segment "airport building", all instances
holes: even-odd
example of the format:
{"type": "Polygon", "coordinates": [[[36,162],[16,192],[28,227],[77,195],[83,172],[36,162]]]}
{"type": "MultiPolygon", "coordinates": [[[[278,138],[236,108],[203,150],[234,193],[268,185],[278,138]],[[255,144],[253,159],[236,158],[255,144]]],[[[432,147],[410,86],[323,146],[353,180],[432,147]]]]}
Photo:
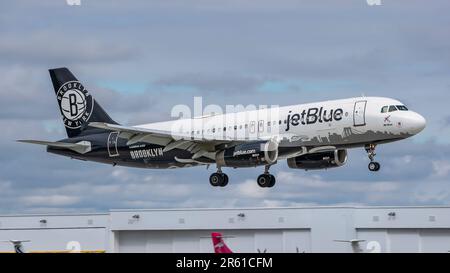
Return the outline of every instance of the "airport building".
{"type": "MultiPolygon", "coordinates": [[[[0,216],[0,241],[9,240],[30,240],[24,243],[25,250],[32,252],[47,251],[122,252],[213,252],[210,234],[213,230],[222,232],[229,247],[235,252],[391,252],[450,252],[450,207],[293,207],[291,208],[242,208],[220,209],[169,209],[113,210],[103,214],[17,215],[0,216]]],[[[6,242],[1,242],[0,252],[13,251],[12,246],[6,242]]]]}

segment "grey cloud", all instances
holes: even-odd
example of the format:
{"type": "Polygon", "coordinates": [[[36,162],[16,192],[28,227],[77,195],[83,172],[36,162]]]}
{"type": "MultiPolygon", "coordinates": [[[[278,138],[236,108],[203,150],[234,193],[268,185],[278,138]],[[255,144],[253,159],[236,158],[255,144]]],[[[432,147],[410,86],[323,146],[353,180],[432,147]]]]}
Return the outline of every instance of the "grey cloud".
{"type": "Polygon", "coordinates": [[[46,63],[55,65],[59,64],[74,65],[72,64],[100,63],[104,62],[109,63],[133,59],[136,55],[136,49],[131,46],[118,43],[98,40],[93,37],[83,37],[83,34],[58,32],[41,31],[35,32],[25,37],[18,37],[17,34],[11,35],[4,35],[0,47],[0,58],[1,62],[6,63],[11,62],[29,65],[46,63]]]}
{"type": "Polygon", "coordinates": [[[204,92],[210,92],[219,91],[235,93],[244,91],[247,92],[252,92],[263,84],[267,79],[255,76],[246,76],[232,75],[228,73],[217,75],[210,75],[200,74],[186,74],[158,79],[155,83],[159,85],[171,87],[172,86],[183,86],[192,87],[204,92]]]}
{"type": "Polygon", "coordinates": [[[450,116],[448,116],[444,118],[444,125],[445,127],[449,127],[450,125],[450,116]]]}
{"type": "Polygon", "coordinates": [[[124,208],[143,207],[147,208],[166,207],[208,207],[288,205],[310,204],[323,205],[343,204],[400,205],[427,204],[437,205],[449,203],[448,171],[436,176],[433,167],[420,169],[419,164],[427,159],[429,162],[439,160],[446,163],[444,154],[450,152],[448,147],[437,144],[419,144],[408,141],[397,149],[394,144],[379,151],[380,161],[383,165],[382,171],[375,175],[367,171],[367,160],[363,151],[356,150],[352,152],[347,166],[341,168],[318,172],[288,169],[284,161],[272,167],[272,172],[277,176],[278,186],[269,190],[259,188],[254,179],[263,170],[259,168],[248,170],[239,170],[225,169],[231,180],[227,188],[211,188],[207,181],[210,172],[200,168],[173,170],[169,172],[164,170],[142,170],[76,161],[47,154],[41,149],[30,147],[23,147],[4,142],[0,142],[0,148],[8,154],[15,153],[15,160],[11,161],[6,157],[1,159],[4,170],[16,170],[25,164],[28,168],[26,172],[4,172],[0,185],[0,204],[3,211],[38,212],[40,207],[44,211],[51,211],[64,208],[68,211],[90,211],[107,210],[111,208],[124,208]],[[25,202],[12,202],[19,195],[25,202]],[[27,156],[31,153],[39,155],[39,159],[27,156]],[[435,154],[434,150],[441,150],[442,154],[435,154]],[[48,169],[43,174],[40,169],[48,169]],[[49,198],[48,202],[43,201],[45,197],[49,198]],[[399,152],[402,148],[408,152],[399,152]],[[405,156],[412,157],[405,160],[405,156]]]}

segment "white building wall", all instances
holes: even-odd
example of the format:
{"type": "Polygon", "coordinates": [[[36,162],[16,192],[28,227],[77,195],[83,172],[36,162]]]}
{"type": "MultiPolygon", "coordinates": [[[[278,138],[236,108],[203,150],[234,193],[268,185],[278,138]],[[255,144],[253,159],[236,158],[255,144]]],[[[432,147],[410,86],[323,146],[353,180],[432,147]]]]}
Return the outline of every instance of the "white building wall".
{"type": "MultiPolygon", "coordinates": [[[[222,232],[229,247],[236,252],[399,252],[448,252],[450,248],[450,207],[303,207],[297,208],[184,209],[142,210],[114,210],[107,214],[43,215],[0,216],[0,240],[31,240],[32,242],[25,246],[31,251],[62,250],[67,249],[67,243],[71,241],[79,242],[83,250],[104,250],[112,252],[213,252],[210,234],[213,230],[222,232]]],[[[0,243],[0,251],[10,251],[12,246],[0,243]]]]}
{"type": "MultiPolygon", "coordinates": [[[[15,240],[31,240],[23,244],[26,251],[64,251],[70,249],[85,251],[106,251],[108,247],[107,243],[109,234],[107,231],[109,224],[109,214],[82,214],[78,215],[24,215],[0,216],[0,241],[15,240]]],[[[12,251],[12,244],[3,241],[0,245],[0,252],[12,251]]]]}

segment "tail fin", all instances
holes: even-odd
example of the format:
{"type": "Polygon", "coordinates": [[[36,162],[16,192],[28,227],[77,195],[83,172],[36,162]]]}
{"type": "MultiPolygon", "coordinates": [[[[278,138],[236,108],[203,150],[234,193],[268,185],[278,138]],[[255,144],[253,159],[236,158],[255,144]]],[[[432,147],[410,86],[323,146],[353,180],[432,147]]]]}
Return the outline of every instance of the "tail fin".
{"type": "Polygon", "coordinates": [[[67,68],[57,68],[55,69],[49,69],[50,75],[57,98],[57,99],[66,129],[68,137],[75,137],[84,134],[89,134],[99,130],[88,126],[88,122],[102,122],[116,124],[103,109],[94,99],[91,95],[67,68]]]}
{"type": "Polygon", "coordinates": [[[15,252],[18,253],[25,253],[25,250],[23,246],[22,241],[12,241],[14,248],[15,252]]]}
{"type": "Polygon", "coordinates": [[[25,250],[23,244],[25,242],[30,242],[30,240],[10,240],[6,241],[0,241],[1,242],[8,242],[12,244],[13,244],[14,249],[15,253],[25,253],[25,250]]]}
{"type": "Polygon", "coordinates": [[[224,242],[222,234],[218,232],[212,232],[211,235],[212,241],[214,248],[215,253],[233,253],[224,242]]]}

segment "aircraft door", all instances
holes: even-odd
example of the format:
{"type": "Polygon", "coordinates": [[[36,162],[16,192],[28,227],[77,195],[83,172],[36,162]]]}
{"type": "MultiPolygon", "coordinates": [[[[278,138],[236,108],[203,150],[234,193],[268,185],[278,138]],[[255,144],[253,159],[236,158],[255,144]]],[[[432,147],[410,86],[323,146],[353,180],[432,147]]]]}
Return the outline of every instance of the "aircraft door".
{"type": "Polygon", "coordinates": [[[363,100],[365,101],[356,101],[354,107],[353,118],[354,122],[354,126],[364,126],[366,125],[365,120],[365,113],[367,101],[363,100]]]}
{"type": "Polygon", "coordinates": [[[120,156],[119,155],[117,144],[118,136],[119,136],[119,132],[111,132],[108,137],[107,146],[108,152],[110,157],[120,156]]]}

